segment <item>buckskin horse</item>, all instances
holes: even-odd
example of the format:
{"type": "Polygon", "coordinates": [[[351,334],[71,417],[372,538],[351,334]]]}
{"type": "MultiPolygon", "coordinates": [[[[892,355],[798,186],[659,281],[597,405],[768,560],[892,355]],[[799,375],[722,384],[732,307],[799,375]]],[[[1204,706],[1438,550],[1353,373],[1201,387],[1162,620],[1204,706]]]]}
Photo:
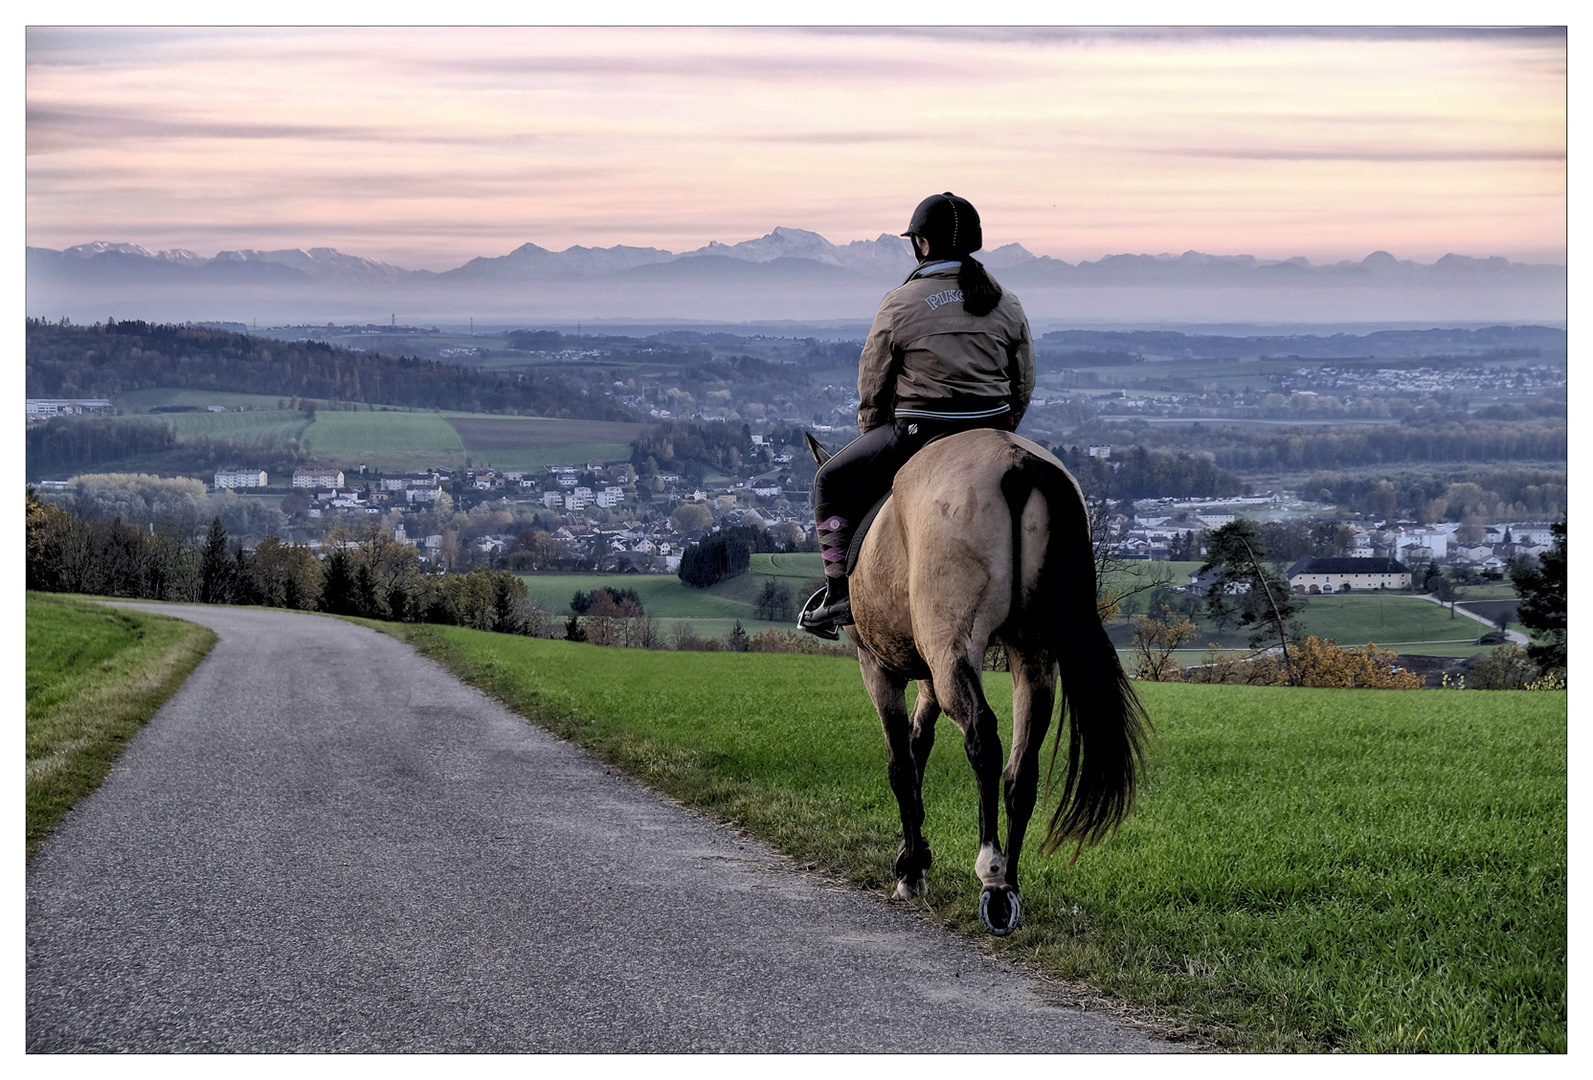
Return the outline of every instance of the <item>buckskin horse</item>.
{"type": "MultiPolygon", "coordinates": [[[[1075,480],[1052,454],[1026,438],[981,428],[930,442],[903,467],[856,549],[850,589],[855,624],[845,629],[858,648],[863,682],[885,728],[889,782],[898,802],[903,833],[896,862],[897,897],[906,900],[923,891],[933,854],[923,835],[923,773],[942,709],[960,729],[978,788],[979,848],[974,869],[983,886],[979,909],[983,925],[998,937],[1013,932],[1020,917],[1018,866],[1024,837],[1037,800],[1041,747],[1051,723],[1059,683],[1069,729],[1065,777],[1042,847],[1048,853],[1076,841],[1074,856],[1112,831],[1132,808],[1150,725],[1099,618],[1088,510],[1075,480]],[[1012,751],[1004,766],[996,718],[981,688],[983,657],[992,642],[1005,645],[1013,682],[1012,751]],[[1007,820],[1005,848],[998,840],[998,782],[1003,789],[1007,820]],[[916,705],[909,717],[904,693],[910,679],[918,682],[916,705]]],[[[822,465],[830,454],[809,435],[809,448],[822,465]]],[[[1062,735],[1059,727],[1049,766],[1054,775],[1062,735]]]]}

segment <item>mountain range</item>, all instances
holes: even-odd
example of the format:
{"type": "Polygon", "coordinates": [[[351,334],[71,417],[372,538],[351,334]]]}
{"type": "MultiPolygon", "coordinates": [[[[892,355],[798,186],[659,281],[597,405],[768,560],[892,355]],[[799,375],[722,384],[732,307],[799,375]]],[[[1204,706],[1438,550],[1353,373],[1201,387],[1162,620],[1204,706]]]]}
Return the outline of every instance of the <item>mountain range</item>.
{"type": "MultiPolygon", "coordinates": [[[[572,318],[802,318],[867,317],[882,293],[901,281],[914,265],[904,238],[887,234],[839,245],[810,230],[782,227],[734,245],[716,242],[681,254],[649,246],[572,247],[556,252],[528,242],[503,255],[478,257],[447,271],[411,270],[329,248],[222,251],[210,259],[184,249],[152,251],[133,243],[92,242],[61,250],[27,247],[28,313],[41,315],[144,317],[232,317],[240,303],[272,318],[336,318],[394,307],[413,319],[452,319],[464,314],[527,318],[563,313],[572,318]]],[[[1204,306],[1189,290],[1230,296],[1211,317],[1225,319],[1274,309],[1276,296],[1353,289],[1362,305],[1388,312],[1389,296],[1373,299],[1370,292],[1510,298],[1530,306],[1517,317],[1502,309],[1479,314],[1480,319],[1543,319],[1564,308],[1566,267],[1449,254],[1428,265],[1376,251],[1360,260],[1315,265],[1302,257],[1280,260],[1187,251],[1179,255],[1115,254],[1076,263],[1033,254],[1016,242],[978,254],[1000,283],[1021,290],[1032,318],[1031,293],[1043,308],[1064,293],[1069,311],[1103,304],[1109,292],[1130,290],[1107,305],[1122,308],[1133,292],[1183,290],[1183,299],[1164,296],[1146,312],[1152,318],[1185,317],[1204,306]],[[1254,296],[1248,305],[1235,299],[1234,289],[1254,296]]],[[[1413,305],[1410,318],[1428,318],[1432,303],[1413,305]]],[[[1334,304],[1318,299],[1316,307],[1354,308],[1357,300],[1334,304]]],[[[1456,300],[1455,312],[1471,310],[1472,300],[1456,300]]]]}

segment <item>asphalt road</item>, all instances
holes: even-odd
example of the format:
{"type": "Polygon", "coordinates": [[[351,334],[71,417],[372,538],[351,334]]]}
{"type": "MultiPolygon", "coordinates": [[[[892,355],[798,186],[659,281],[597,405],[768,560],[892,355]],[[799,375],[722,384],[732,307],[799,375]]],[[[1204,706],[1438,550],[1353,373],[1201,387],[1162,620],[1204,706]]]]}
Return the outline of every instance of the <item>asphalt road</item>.
{"type": "Polygon", "coordinates": [[[151,608],[213,627],[217,647],[128,748],[104,786],[71,813],[27,868],[27,1049],[32,1052],[891,1052],[958,1053],[1156,1051],[1174,1049],[1096,1015],[1047,1003],[1045,989],[896,906],[804,878],[789,862],[662,798],[531,725],[389,637],[333,619],[269,611],[196,606],[151,608]]]}

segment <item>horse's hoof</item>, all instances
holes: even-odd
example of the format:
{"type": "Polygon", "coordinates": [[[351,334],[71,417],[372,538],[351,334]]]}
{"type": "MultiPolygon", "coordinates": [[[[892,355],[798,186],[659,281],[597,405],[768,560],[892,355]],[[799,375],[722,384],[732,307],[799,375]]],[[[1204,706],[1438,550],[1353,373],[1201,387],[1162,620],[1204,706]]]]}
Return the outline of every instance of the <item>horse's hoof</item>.
{"type": "Polygon", "coordinates": [[[922,872],[915,877],[904,876],[900,878],[894,894],[896,899],[906,901],[910,900],[917,896],[927,893],[927,878],[922,872]]]}
{"type": "Polygon", "coordinates": [[[1016,929],[1020,916],[1020,904],[1016,892],[1004,887],[986,887],[982,892],[979,907],[980,920],[993,936],[1006,936],[1016,929]]]}

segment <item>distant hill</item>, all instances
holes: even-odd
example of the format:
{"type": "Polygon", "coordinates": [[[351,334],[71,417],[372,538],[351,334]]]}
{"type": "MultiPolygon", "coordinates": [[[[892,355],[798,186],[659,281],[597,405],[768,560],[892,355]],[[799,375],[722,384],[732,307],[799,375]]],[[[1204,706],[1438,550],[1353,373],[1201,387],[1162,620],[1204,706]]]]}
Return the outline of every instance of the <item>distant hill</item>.
{"type": "Polygon", "coordinates": [[[416,408],[623,421],[640,419],[634,411],[562,375],[536,377],[494,374],[428,360],[359,351],[307,340],[281,341],[210,328],[127,321],[81,326],[28,319],[26,325],[26,394],[30,397],[116,397],[128,391],[160,387],[271,395],[287,398],[368,403],[416,408]]]}

